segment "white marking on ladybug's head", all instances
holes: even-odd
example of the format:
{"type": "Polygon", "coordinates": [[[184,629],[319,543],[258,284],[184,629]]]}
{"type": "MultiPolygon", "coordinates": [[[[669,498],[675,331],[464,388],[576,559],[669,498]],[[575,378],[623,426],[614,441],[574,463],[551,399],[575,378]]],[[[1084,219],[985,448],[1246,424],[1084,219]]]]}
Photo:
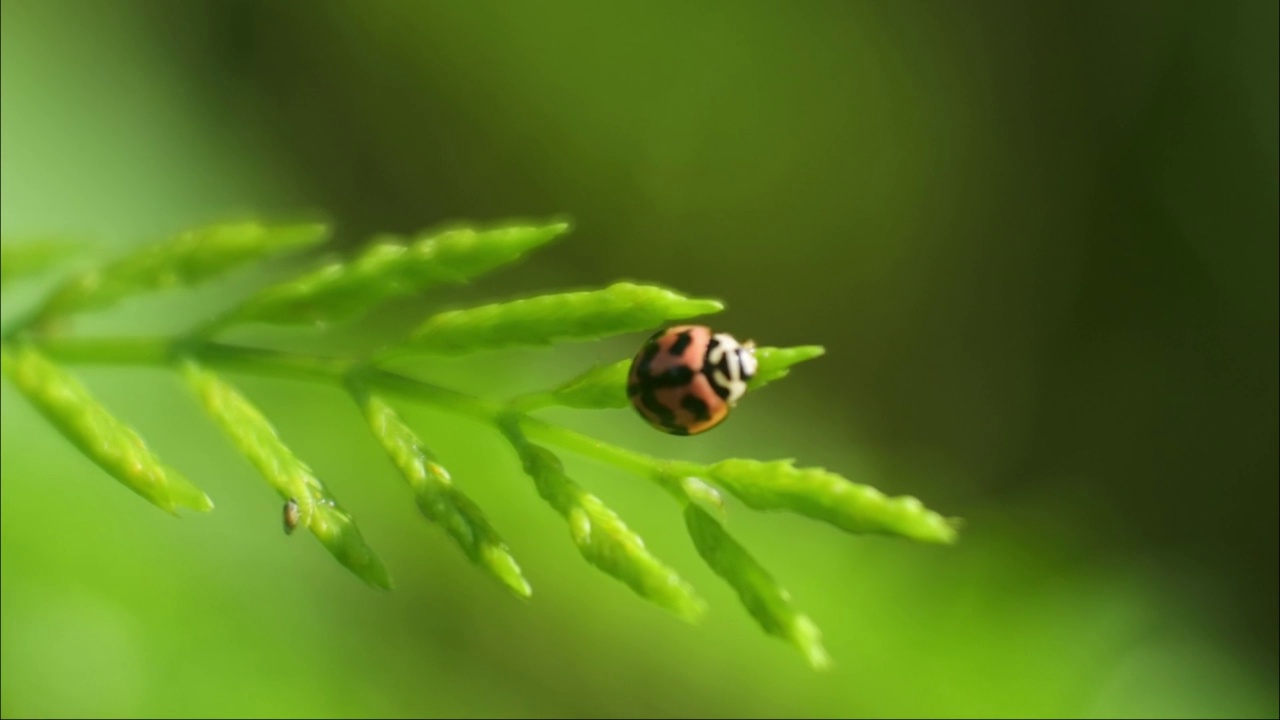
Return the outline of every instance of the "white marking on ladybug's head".
{"type": "Polygon", "coordinates": [[[743,380],[749,380],[755,376],[758,370],[758,361],[756,356],[754,343],[749,341],[743,345],[740,353],[739,353],[741,372],[743,380]]]}
{"type": "Polygon", "coordinates": [[[729,392],[726,402],[733,407],[747,391],[747,381],[755,374],[756,362],[753,351],[754,346],[745,346],[728,333],[718,333],[713,337],[717,342],[708,354],[707,361],[709,365],[714,366],[722,362],[726,365],[727,373],[715,369],[712,375],[715,383],[729,392]]]}
{"type": "Polygon", "coordinates": [[[724,351],[735,351],[742,347],[741,343],[734,337],[727,333],[714,333],[714,339],[718,341],[719,345],[717,349],[724,351]]]}

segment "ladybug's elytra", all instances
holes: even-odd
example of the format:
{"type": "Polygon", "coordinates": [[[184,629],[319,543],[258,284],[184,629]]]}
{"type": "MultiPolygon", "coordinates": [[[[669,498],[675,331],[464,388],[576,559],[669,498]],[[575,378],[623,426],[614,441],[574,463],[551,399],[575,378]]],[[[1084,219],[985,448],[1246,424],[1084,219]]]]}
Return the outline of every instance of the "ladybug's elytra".
{"type": "Polygon", "coordinates": [[[692,435],[702,433],[720,424],[747,390],[747,383],[758,371],[753,342],[740,343],[728,333],[714,333],[710,327],[698,325],[679,325],[657,332],[645,341],[631,364],[627,386],[628,397],[641,416],[657,430],[676,435],[692,435]]]}

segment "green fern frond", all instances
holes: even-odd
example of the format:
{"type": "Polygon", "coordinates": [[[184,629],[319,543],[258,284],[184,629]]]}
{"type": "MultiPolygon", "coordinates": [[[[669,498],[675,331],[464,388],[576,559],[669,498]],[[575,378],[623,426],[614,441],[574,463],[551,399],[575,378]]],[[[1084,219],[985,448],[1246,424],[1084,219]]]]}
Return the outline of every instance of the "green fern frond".
{"type": "MultiPolygon", "coordinates": [[[[820,468],[796,468],[792,462],[733,458],[707,465],[647,456],[540,419],[531,413],[551,405],[596,411],[625,408],[629,358],[585,370],[551,390],[494,402],[390,371],[381,362],[415,353],[457,355],[498,349],[580,342],[654,329],[724,309],[718,300],[693,298],[661,287],[620,282],[598,290],[554,293],[437,314],[374,359],[322,357],[213,341],[216,332],[243,323],[289,324],[351,321],[390,299],[448,284],[461,284],[515,261],[565,233],[568,223],[551,222],[479,229],[458,227],[405,240],[383,236],[355,257],[267,288],[175,337],[74,338],[56,320],[164,288],[191,285],[278,254],[313,246],[329,233],[320,225],[224,224],[193,230],[66,279],[37,308],[4,332],[0,347],[4,375],[69,441],[121,483],[165,510],[213,508],[208,497],[149,450],[134,430],[110,414],[59,364],[84,363],[154,367],[182,374],[204,410],[282,499],[285,533],[303,525],[343,565],[372,587],[391,588],[391,576],[315,472],[290,450],[269,420],[219,373],[228,371],[317,382],[346,391],[365,416],[370,433],[408,484],[423,516],[443,529],[470,559],[521,598],[532,592],[512,552],[478,505],[458,488],[440,460],[384,398],[424,404],[486,426],[506,439],[541,498],[565,518],[575,547],[588,562],[646,599],[692,622],[703,615],[707,605],[676,570],[650,553],[643,540],[597,497],[568,477],[553,447],[599,461],[656,484],[678,501],[691,542],[705,563],[732,587],[761,628],[798,648],[816,669],[829,665],[816,624],[793,607],[787,593],[724,527],[724,490],[754,510],[794,512],[853,533],[879,533],[939,544],[956,541],[958,523],[928,509],[914,497],[893,497],[820,468]]],[[[822,346],[754,348],[759,367],[748,392],[785,377],[796,365],[824,354],[822,346]]],[[[5,281],[49,269],[67,253],[50,247],[5,246],[5,281]]]]}

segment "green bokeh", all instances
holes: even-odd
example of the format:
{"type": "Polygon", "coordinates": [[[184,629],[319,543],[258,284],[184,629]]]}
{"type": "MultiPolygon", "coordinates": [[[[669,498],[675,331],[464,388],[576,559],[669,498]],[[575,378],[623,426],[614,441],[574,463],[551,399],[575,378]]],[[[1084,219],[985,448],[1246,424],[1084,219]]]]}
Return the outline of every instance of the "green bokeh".
{"type": "MultiPolygon", "coordinates": [[[[602,498],[711,604],[705,623],[690,627],[588,565],[497,434],[423,408],[397,407],[504,535],[535,591],[522,602],[474,567],[443,532],[422,522],[410,493],[346,396],[283,380],[234,379],[349,509],[398,582],[392,594],[367,589],[307,535],[281,533],[279,499],[201,412],[179,377],[146,370],[79,369],[86,385],[216,501],[215,513],[174,520],[120,487],[70,446],[5,384],[0,512],[0,711],[5,716],[911,716],[1272,716],[1277,710],[1277,4],[924,2],[122,2],[4,0],[0,201],[5,239],[52,235],[102,242],[103,254],[209,221],[261,212],[274,219],[325,214],[344,243],[461,220],[572,215],[574,234],[469,288],[443,290],[327,336],[297,329],[243,331],[241,338],[342,352],[415,327],[432,309],[634,279],[726,301],[719,325],[768,346],[824,344],[827,354],[749,398],[720,429],[693,439],[652,433],[629,411],[548,410],[546,416],[636,449],[696,461],[795,458],[966,518],[961,542],[950,548],[847,534],[788,515],[755,513],[730,500],[727,526],[820,626],[835,668],[814,674],[791,647],[760,632],[730,589],[701,562],[668,495],[623,473],[565,454],[568,475],[602,498]]],[[[495,398],[544,388],[629,354],[637,337],[592,344],[414,361],[422,375],[495,398]]],[[[285,269],[275,265],[202,290],[134,301],[76,324],[84,333],[163,333],[210,314],[285,269]]],[[[5,292],[6,320],[37,298],[41,284],[5,292]]]]}

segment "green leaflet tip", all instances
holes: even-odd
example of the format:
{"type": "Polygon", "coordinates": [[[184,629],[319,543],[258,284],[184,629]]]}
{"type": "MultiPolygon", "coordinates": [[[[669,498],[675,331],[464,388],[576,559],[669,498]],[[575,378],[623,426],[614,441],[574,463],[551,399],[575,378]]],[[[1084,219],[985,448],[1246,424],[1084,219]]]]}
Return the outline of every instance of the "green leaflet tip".
{"type": "Polygon", "coordinates": [[[211,512],[214,508],[214,504],[210,496],[184,477],[174,472],[171,477],[167,500],[175,509],[179,507],[199,512],[211,512]]]}
{"type": "Polygon", "coordinates": [[[686,601],[681,603],[677,606],[670,608],[684,621],[694,625],[700,624],[706,616],[708,611],[708,605],[699,595],[690,595],[686,601]]]}
{"type": "Polygon", "coordinates": [[[823,645],[819,628],[807,615],[800,615],[795,619],[794,632],[792,639],[793,643],[804,655],[809,664],[814,670],[823,671],[829,670],[832,665],[832,660],[823,645]]]}
{"type": "Polygon", "coordinates": [[[791,347],[758,347],[755,352],[758,365],[757,375],[750,381],[750,388],[756,389],[787,376],[794,365],[817,358],[825,354],[825,347],[816,345],[791,347]]]}
{"type": "Polygon", "coordinates": [[[512,579],[504,578],[509,588],[513,590],[517,595],[523,599],[529,599],[532,594],[532,586],[522,577],[512,579]]]}
{"type": "Polygon", "coordinates": [[[200,512],[210,512],[216,509],[212,500],[207,494],[200,493],[198,498],[193,499],[195,501],[186,505],[191,509],[200,512]]]}
{"type": "Polygon", "coordinates": [[[694,316],[712,314],[722,312],[726,307],[724,303],[713,299],[695,298],[687,301],[682,308],[682,311],[691,317],[694,316]]]}
{"type": "Polygon", "coordinates": [[[524,577],[518,564],[512,555],[504,549],[499,547],[490,545],[484,548],[482,555],[482,562],[500,582],[518,596],[527,600],[532,594],[532,587],[524,577]]]}
{"type": "MultiPolygon", "coordinates": [[[[313,533],[338,561],[370,586],[389,591],[394,589],[394,583],[388,571],[381,561],[366,544],[353,524],[349,524],[344,528],[339,529],[337,534],[330,534],[332,529],[314,522],[309,526],[313,533]]],[[[350,523],[349,519],[343,518],[346,522],[350,523]]]]}
{"type": "Polygon", "coordinates": [[[332,228],[329,224],[320,222],[302,223],[293,226],[275,228],[277,247],[283,250],[305,248],[321,244],[331,236],[332,228]]]}
{"type": "Polygon", "coordinates": [[[953,517],[945,518],[938,516],[937,526],[932,533],[925,534],[920,537],[913,538],[922,541],[945,545],[955,545],[959,540],[960,532],[963,528],[964,522],[963,518],[953,517]]]}

